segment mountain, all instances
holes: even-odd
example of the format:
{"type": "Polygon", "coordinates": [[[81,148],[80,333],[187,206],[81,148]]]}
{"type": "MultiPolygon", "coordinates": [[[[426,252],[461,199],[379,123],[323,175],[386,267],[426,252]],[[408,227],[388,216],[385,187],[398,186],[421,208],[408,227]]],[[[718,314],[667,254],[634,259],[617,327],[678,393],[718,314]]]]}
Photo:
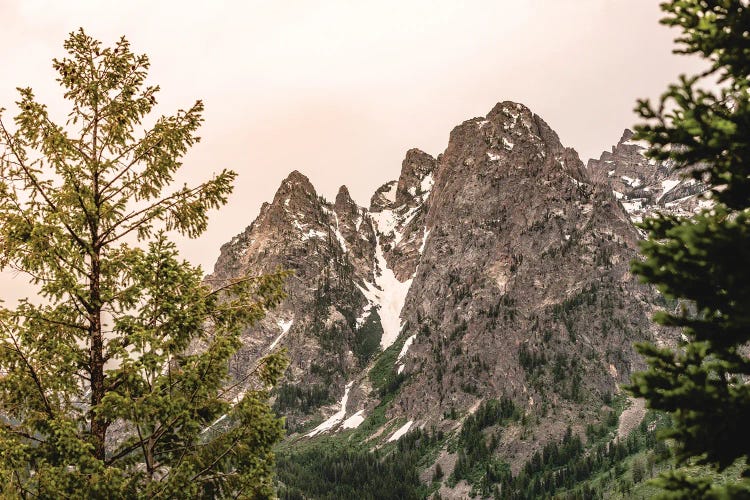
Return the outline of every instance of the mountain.
{"type": "Polygon", "coordinates": [[[632,140],[633,132],[626,129],[618,143],[612,147],[611,152],[604,151],[598,160],[590,159],[587,168],[592,179],[602,184],[611,186],[614,193],[635,222],[641,221],[644,216],[652,215],[657,212],[666,212],[677,215],[688,216],[703,208],[710,207],[710,202],[702,196],[706,189],[705,185],[688,176],[681,170],[676,170],[673,161],[658,162],[644,156],[646,149],[645,145],[632,140]]]}
{"type": "MultiPolygon", "coordinates": [[[[343,185],[332,203],[322,198],[303,174],[292,171],[249,227],[223,246],[211,277],[212,283],[285,267],[293,272],[286,284],[287,299],[269,316],[244,334],[244,346],[231,364],[231,375],[241,382],[261,356],[282,345],[289,351],[290,367],[275,396],[275,408],[287,417],[289,435],[282,464],[292,470],[296,446],[308,450],[312,443],[344,439],[353,449],[382,450],[427,442],[414,472],[420,478],[415,488],[458,498],[528,475],[520,489],[534,484],[529,467],[544,449],[577,441],[582,451],[610,433],[623,433],[637,426],[645,411],[637,405],[629,407],[619,388],[642,363],[631,345],[638,341],[673,342],[675,334],[653,326],[650,316],[665,299],[630,275],[629,262],[636,258],[640,234],[631,221],[656,210],[692,211],[702,203],[697,183],[679,180],[672,165],[649,162],[628,131],[611,151],[584,166],[575,150],[563,146],[554,130],[522,104],[502,101],[484,117],[467,120],[452,130],[446,150],[435,158],[414,148],[406,153],[399,178],[376,189],[368,208],[356,205],[343,185]]],[[[316,496],[302,484],[285,485],[303,496],[316,496]]],[[[283,480],[300,482],[304,474],[296,469],[283,480]]]]}

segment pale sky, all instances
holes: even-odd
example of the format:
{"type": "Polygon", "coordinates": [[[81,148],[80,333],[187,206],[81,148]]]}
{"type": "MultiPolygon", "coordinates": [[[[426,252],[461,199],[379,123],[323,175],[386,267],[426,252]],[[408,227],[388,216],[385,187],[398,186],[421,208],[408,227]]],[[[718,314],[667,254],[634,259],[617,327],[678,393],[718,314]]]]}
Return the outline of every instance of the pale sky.
{"type": "MultiPolygon", "coordinates": [[[[676,32],[657,24],[661,14],[656,0],[591,0],[395,1],[387,0],[194,2],[30,0],[0,0],[0,107],[7,107],[6,120],[13,116],[16,86],[31,86],[57,117],[66,115],[50,60],[63,55],[62,44],[68,33],[81,27],[107,45],[125,34],[136,53],[148,53],[152,62],[150,81],[161,86],[158,111],[166,114],[202,98],[207,105],[201,143],[187,155],[181,180],[198,181],[223,168],[232,168],[240,174],[228,205],[213,214],[208,231],[199,240],[178,240],[183,256],[211,271],[221,245],[253,222],[263,201],[270,201],[282,179],[295,168],[310,178],[320,194],[332,200],[341,184],[346,184],[357,202],[368,206],[371,193],[382,183],[397,178],[405,151],[415,146],[435,156],[445,149],[451,128],[467,119],[486,114],[496,102],[507,100],[522,102],[547,121],[559,134],[564,145],[576,148],[584,161],[610,147],[637,120],[632,111],[637,97],[658,97],[680,72],[694,72],[698,62],[670,54],[676,32]]],[[[12,296],[8,278],[0,278],[0,291],[12,296]]]]}

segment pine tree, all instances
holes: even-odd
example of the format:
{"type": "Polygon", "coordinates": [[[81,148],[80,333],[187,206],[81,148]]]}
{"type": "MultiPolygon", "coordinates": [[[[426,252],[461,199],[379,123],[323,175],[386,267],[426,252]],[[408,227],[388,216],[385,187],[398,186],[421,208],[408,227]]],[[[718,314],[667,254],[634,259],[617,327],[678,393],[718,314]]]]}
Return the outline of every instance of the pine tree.
{"type": "Polygon", "coordinates": [[[637,128],[636,138],[651,142],[650,155],[658,159],[671,159],[689,175],[708,184],[713,205],[690,218],[662,215],[646,220],[641,226],[648,231],[649,239],[642,244],[643,261],[633,263],[633,270],[646,282],[655,284],[666,297],[679,300],[681,312],[660,312],[653,318],[661,325],[681,328],[688,341],[676,349],[645,344],[637,347],[649,363],[649,370],[633,375],[631,393],[646,399],[649,407],[669,412],[675,424],[667,436],[675,440],[678,463],[704,464],[720,472],[736,462],[743,472],[741,477],[724,486],[712,485],[707,478],[692,477],[683,470],[663,475],[660,482],[668,498],[750,497],[748,458],[750,454],[750,362],[747,351],[750,334],[750,14],[746,0],[675,0],[661,4],[666,16],[663,23],[681,30],[676,53],[699,55],[710,65],[704,73],[690,77],[682,76],[677,84],[671,85],[656,107],[647,101],[640,101],[637,110],[646,122],[637,128]]]}
{"type": "Polygon", "coordinates": [[[22,301],[17,308],[0,311],[0,496],[53,498],[262,497],[273,495],[273,444],[282,437],[282,423],[267,406],[268,390],[278,380],[286,364],[283,353],[267,357],[233,390],[228,385],[228,361],[240,346],[240,333],[282,299],[280,273],[206,286],[200,269],[180,260],[166,230],[195,237],[206,229],[208,211],[225,204],[236,174],[227,170],[194,187],[183,186],[165,195],[187,150],[200,139],[195,134],[202,121],[203,103],[158,119],[146,130],[140,123],[154,109],[158,87],[145,85],[149,63],[147,56],[134,54],[125,38],[106,48],[81,30],[70,35],[64,45],[68,55],[53,64],[71,108],[66,125],[55,124],[29,88],[21,88],[14,130],[0,119],[2,158],[0,165],[0,266],[24,272],[39,287],[41,301],[22,301]]]}

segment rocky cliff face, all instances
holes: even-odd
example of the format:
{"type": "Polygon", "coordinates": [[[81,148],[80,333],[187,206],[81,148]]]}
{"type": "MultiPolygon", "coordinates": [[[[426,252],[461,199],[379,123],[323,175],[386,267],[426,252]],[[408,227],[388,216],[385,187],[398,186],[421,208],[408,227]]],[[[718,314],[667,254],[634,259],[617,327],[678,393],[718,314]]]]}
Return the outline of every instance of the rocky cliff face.
{"type": "Polygon", "coordinates": [[[436,158],[413,148],[405,155],[400,178],[377,189],[368,208],[357,206],[343,185],[333,204],[319,197],[306,177],[293,171],[250,226],[224,246],[211,278],[222,280],[282,267],[294,271],[286,286],[288,297],[275,312],[246,334],[244,347],[233,363],[232,374],[240,380],[257,358],[281,345],[289,350],[291,365],[276,400],[277,408],[287,415],[291,430],[309,437],[370,423],[373,444],[397,438],[409,429],[428,426],[451,431],[485,399],[509,397],[536,425],[504,434],[500,448],[513,464],[521,462],[548,440],[560,437],[569,423],[579,432],[587,421],[597,420],[600,410],[640,363],[631,343],[665,336],[648,321],[660,297],[629,274],[629,262],[637,256],[638,233],[630,221],[650,211],[683,201],[700,191],[688,182],[678,181],[669,165],[651,165],[627,132],[615,148],[585,167],[574,150],[563,146],[552,128],[521,104],[502,102],[484,117],[467,120],[452,131],[447,149],[436,158]]]}
{"type": "MultiPolygon", "coordinates": [[[[427,202],[424,246],[402,314],[404,344],[397,367],[406,376],[387,415],[451,429],[459,424],[444,416],[476,407],[480,401],[508,395],[530,415],[541,420],[529,439],[540,442],[563,433],[567,425],[596,420],[596,411],[640,363],[632,349],[632,342],[655,338],[649,319],[657,295],[636,282],[628,271],[639,236],[609,187],[593,182],[574,150],[563,147],[557,136],[542,119],[516,103],[500,103],[484,118],[469,120],[452,131],[450,141],[434,172],[435,183],[427,202]]],[[[520,432],[504,434],[505,454],[521,459],[536,447],[520,442],[520,432]]]]}

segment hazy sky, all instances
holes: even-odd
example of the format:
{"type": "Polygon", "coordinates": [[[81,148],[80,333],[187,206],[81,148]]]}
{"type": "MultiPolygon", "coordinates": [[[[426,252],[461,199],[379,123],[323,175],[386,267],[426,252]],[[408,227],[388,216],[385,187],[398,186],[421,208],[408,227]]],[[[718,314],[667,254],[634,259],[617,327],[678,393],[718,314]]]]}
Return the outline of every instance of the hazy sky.
{"type": "MultiPolygon", "coordinates": [[[[6,119],[12,115],[17,86],[31,86],[58,116],[65,116],[50,59],[64,55],[62,44],[68,33],[81,27],[108,45],[124,34],[138,53],[147,53],[152,61],[151,82],[161,85],[159,113],[169,113],[202,98],[207,105],[201,143],[186,156],[184,179],[197,180],[228,166],[241,174],[228,206],[212,216],[209,230],[197,241],[179,241],[184,256],[211,271],[220,246],[253,221],[262,202],[270,200],[282,179],[295,168],[309,177],[320,193],[331,200],[342,183],[347,185],[356,201],[365,206],[375,188],[398,175],[405,150],[415,146],[435,156],[446,148],[449,131],[463,120],[486,114],[498,100],[522,101],[557,130],[564,144],[577,149],[584,161],[610,147],[636,119],[632,111],[637,97],[657,97],[678,73],[693,71],[696,62],[670,54],[675,32],[657,24],[660,14],[656,0],[595,0],[391,1],[387,0],[194,2],[32,0],[16,1],[0,0],[0,106],[10,107],[6,119]]],[[[8,280],[1,280],[0,289],[9,290],[8,280]]]]}

